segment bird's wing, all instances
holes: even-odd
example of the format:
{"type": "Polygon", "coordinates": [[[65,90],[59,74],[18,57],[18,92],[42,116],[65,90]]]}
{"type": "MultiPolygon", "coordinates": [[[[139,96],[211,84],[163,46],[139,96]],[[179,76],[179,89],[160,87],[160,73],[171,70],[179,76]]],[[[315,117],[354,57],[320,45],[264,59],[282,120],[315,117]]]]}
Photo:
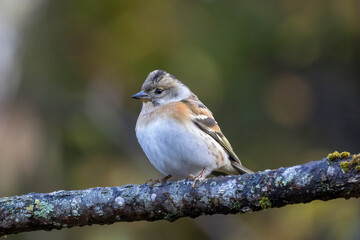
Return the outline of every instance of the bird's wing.
{"type": "Polygon", "coordinates": [[[187,99],[182,101],[183,103],[188,105],[193,114],[192,115],[192,119],[193,123],[203,131],[209,135],[217,142],[221,145],[228,154],[232,164],[240,173],[252,173],[252,171],[243,166],[242,166],[241,162],[235,153],[230,143],[221,131],[221,130],[214,118],[210,110],[203,104],[198,100],[196,96],[193,96],[193,99],[187,99]]]}

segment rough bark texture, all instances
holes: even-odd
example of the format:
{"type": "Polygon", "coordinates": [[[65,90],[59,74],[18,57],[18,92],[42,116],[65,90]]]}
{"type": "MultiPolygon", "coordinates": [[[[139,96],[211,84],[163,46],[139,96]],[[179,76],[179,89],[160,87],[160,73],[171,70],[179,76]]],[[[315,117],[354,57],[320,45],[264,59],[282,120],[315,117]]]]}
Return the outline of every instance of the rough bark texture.
{"type": "Polygon", "coordinates": [[[148,220],[146,221],[164,220],[173,221],[182,217],[196,217],[200,215],[246,213],[265,209],[282,207],[289,204],[306,203],[315,200],[328,200],[338,198],[345,198],[360,197],[360,164],[360,157],[345,155],[346,159],[341,159],[337,157],[312,162],[302,165],[259,172],[249,175],[221,177],[208,179],[198,184],[194,190],[191,186],[192,181],[170,181],[164,184],[155,184],[151,189],[148,184],[140,185],[128,185],[120,187],[104,188],[94,188],[85,190],[69,191],[59,191],[51,193],[31,193],[21,196],[0,198],[0,235],[39,230],[60,229],[66,227],[81,226],[95,224],[110,224],[114,222],[148,220]]]}

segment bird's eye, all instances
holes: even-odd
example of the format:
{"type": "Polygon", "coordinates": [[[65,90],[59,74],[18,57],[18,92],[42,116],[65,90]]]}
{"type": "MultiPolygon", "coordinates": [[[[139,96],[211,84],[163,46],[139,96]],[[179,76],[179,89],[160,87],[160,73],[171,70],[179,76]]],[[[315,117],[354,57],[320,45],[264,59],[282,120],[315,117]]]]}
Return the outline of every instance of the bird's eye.
{"type": "Polygon", "coordinates": [[[157,94],[161,94],[164,90],[160,88],[156,88],[158,89],[155,89],[155,93],[157,94]]]}

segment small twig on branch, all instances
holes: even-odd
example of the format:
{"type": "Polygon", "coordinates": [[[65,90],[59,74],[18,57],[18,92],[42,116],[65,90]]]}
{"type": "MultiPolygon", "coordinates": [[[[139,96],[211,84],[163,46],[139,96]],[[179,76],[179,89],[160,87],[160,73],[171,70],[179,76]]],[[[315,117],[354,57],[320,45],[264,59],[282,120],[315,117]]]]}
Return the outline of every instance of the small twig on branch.
{"type": "Polygon", "coordinates": [[[115,222],[148,220],[146,221],[164,220],[173,221],[182,217],[197,217],[201,215],[246,213],[270,208],[287,206],[288,204],[305,203],[315,200],[328,200],[338,198],[360,197],[360,155],[351,156],[346,152],[340,154],[336,152],[327,158],[302,165],[259,172],[249,175],[221,177],[207,179],[192,189],[192,181],[171,181],[164,184],[155,184],[151,189],[148,184],[140,185],[128,185],[120,187],[104,188],[94,188],[85,190],[69,191],[59,191],[45,194],[39,193],[30,193],[25,195],[6,198],[0,198],[0,235],[39,230],[47,230],[95,224],[110,224],[115,222]]]}

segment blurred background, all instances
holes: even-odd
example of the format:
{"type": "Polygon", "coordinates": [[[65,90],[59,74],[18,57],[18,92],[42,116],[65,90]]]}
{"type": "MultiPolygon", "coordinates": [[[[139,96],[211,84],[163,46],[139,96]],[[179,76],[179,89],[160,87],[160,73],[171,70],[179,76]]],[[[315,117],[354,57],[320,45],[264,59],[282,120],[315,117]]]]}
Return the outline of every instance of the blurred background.
{"type": "MultiPolygon", "coordinates": [[[[90,1],[0,0],[0,196],[20,195],[30,192],[48,192],[58,190],[84,189],[99,186],[118,186],[131,183],[142,184],[149,178],[162,177],[150,164],[138,144],[134,132],[135,123],[141,108],[140,102],[130,99],[131,95],[138,92],[148,73],[156,69],[166,70],[187,84],[211,110],[242,161],[251,169],[257,171],[295,165],[321,159],[334,150],[356,153],[360,151],[360,7],[359,0],[324,0],[308,1],[280,0],[276,1],[164,0],[133,1],[117,0],[90,1]]],[[[154,222],[117,223],[109,226],[97,226],[9,235],[7,239],[190,239],[360,239],[359,224],[360,212],[358,200],[339,200],[316,202],[242,215],[210,216],[193,219],[186,218],[170,223],[164,221],[154,222]]]]}

